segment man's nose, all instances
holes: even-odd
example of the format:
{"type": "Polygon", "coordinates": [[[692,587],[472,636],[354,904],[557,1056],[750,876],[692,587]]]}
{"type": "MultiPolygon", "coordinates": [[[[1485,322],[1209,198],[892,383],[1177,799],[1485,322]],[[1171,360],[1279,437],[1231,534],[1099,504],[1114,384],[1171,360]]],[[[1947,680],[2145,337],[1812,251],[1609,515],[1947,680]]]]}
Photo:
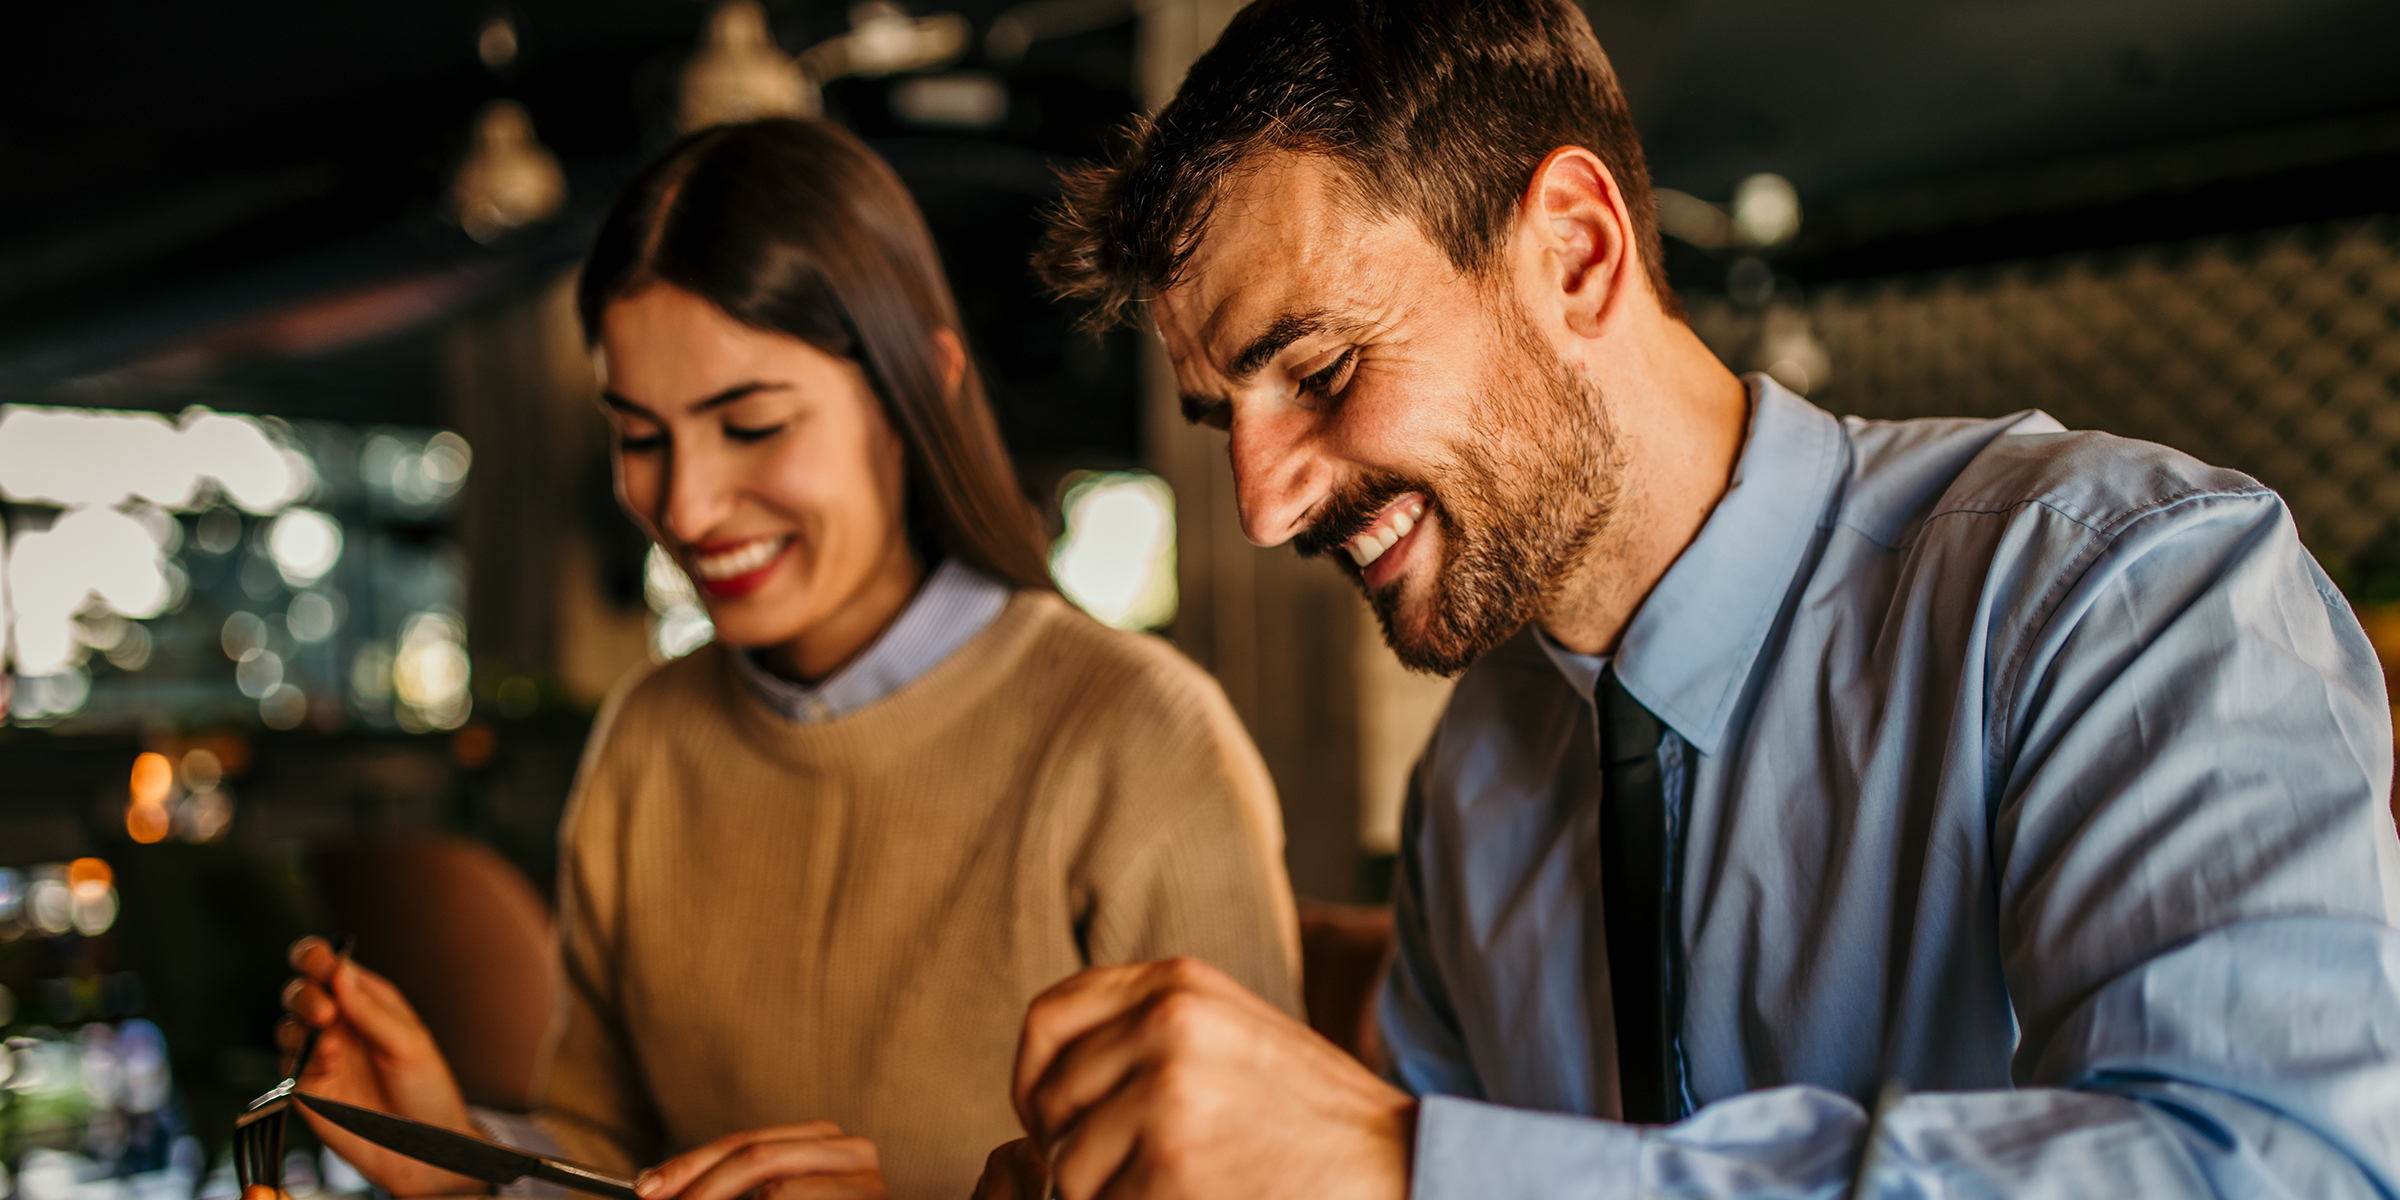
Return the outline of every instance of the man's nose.
{"type": "Polygon", "coordinates": [[[1305,517],[1318,501],[1332,473],[1310,448],[1307,414],[1275,411],[1244,413],[1237,410],[1229,430],[1229,456],[1236,482],[1237,498],[1245,538],[1262,548],[1280,545],[1302,531],[1305,517]]]}

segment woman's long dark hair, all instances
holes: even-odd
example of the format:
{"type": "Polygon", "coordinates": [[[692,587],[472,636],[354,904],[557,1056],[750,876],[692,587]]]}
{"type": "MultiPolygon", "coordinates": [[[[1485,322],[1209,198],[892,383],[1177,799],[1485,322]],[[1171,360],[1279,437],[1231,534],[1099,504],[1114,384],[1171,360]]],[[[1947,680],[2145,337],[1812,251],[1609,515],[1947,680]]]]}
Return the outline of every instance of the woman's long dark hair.
{"type": "Polygon", "coordinates": [[[601,224],[578,285],[578,305],[587,341],[597,343],[608,304],[660,281],[705,298],[745,325],[789,335],[861,365],[906,449],[908,532],[928,562],[944,553],[1018,588],[1051,588],[1038,518],[1019,490],[976,369],[970,360],[956,389],[946,388],[931,341],[936,330],[964,333],[931,238],[914,203],[892,170],[852,135],[824,121],[779,119],[707,129],[679,141],[624,187],[601,224]]]}

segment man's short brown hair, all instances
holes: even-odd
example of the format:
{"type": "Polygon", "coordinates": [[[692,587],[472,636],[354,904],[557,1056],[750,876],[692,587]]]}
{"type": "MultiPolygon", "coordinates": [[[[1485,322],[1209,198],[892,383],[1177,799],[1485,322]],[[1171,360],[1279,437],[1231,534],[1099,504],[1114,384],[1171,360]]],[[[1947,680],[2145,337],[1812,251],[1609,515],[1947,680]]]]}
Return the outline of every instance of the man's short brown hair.
{"type": "Polygon", "coordinates": [[[1175,284],[1199,240],[1225,181],[1264,151],[1322,154],[1339,164],[1348,200],[1370,217],[1411,217],[1462,273],[1489,277],[1535,167],[1559,146],[1579,145],[1600,157],[1623,195],[1651,287],[1671,315],[1681,309],[1665,282],[1655,208],[1640,142],[1615,75],[1581,11],[1569,0],[1256,0],[1241,11],[1155,119],[1135,126],[1130,148],[1116,163],[1071,174],[1036,265],[1058,294],[1091,301],[1090,323],[1101,328],[1125,319],[1128,305],[1175,284]]]}

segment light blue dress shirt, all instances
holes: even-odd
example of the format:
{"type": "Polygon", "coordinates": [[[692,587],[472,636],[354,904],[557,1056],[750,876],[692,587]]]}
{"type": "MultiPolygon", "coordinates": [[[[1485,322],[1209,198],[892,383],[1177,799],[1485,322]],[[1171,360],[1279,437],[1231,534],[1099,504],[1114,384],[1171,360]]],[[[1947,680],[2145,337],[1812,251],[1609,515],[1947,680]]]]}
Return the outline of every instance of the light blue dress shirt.
{"type": "Polygon", "coordinates": [[[758,661],[756,650],[746,649],[732,656],[745,683],[772,710],[789,722],[808,724],[837,719],[895,693],[925,674],[986,628],[1006,606],[1012,592],[1009,586],[955,559],[944,559],[930,574],[895,621],[856,658],[814,687],[770,674],[758,661]]]}
{"type": "Polygon", "coordinates": [[[2046,416],[1888,423],[1840,420],[1755,376],[1751,426],[1732,488],[1627,627],[1614,664],[1628,691],[1670,727],[1660,751],[1670,813],[1669,911],[1681,914],[1670,957],[1686,998],[1679,1046],[1686,1120],[1643,1129],[1603,1119],[1619,1110],[1598,874],[1595,659],[1567,653],[1529,629],[1468,670],[1415,771],[1401,854],[1397,956],[1380,1007],[1393,1077],[1420,1096],[1415,1197],[1839,1197],[1859,1164],[1871,1101],[1888,1078],[1916,1089],[1884,1122],[1867,1194],[1879,1196],[2396,1196],[2400,1191],[2400,858],[2390,811],[2392,729],[2377,661],[2347,605],[2302,547],[2280,498],[2250,479],[2157,446],[2064,429],[2046,416]]]}

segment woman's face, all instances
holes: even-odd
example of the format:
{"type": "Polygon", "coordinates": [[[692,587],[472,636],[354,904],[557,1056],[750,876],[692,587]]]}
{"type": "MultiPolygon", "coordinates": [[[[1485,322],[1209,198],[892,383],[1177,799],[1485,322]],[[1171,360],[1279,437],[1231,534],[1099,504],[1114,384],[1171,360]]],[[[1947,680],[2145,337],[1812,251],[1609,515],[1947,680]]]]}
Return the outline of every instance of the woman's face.
{"type": "Polygon", "coordinates": [[[610,304],[603,314],[604,398],[614,423],[616,483],[624,508],[693,578],[721,641],[748,648],[798,644],[796,668],[808,677],[831,670],[872,639],[907,600],[922,570],[904,534],[905,452],[860,366],[790,336],[748,327],[690,291],[656,283],[610,304]]]}

